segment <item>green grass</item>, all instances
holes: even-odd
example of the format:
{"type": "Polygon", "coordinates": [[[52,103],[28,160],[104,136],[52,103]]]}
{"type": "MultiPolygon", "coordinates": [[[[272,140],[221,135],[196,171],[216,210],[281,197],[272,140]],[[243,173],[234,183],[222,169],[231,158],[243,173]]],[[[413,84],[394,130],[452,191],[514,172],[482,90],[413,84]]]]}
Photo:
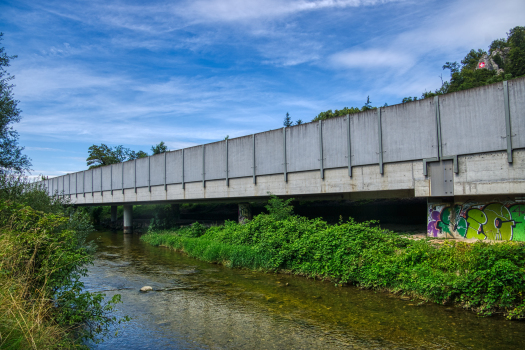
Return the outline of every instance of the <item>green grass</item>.
{"type": "Polygon", "coordinates": [[[350,284],[365,288],[386,290],[441,304],[454,303],[486,315],[502,311],[508,318],[525,319],[525,305],[523,293],[525,289],[525,244],[510,242],[495,244],[450,241],[440,244],[430,240],[411,240],[379,227],[373,222],[358,223],[352,220],[331,225],[320,219],[312,219],[286,214],[260,214],[244,226],[230,221],[224,225],[207,229],[197,224],[189,228],[167,231],[150,232],[141,238],[150,245],[170,247],[204,261],[223,264],[227,266],[298,274],[316,278],[328,279],[337,284],[350,284]]]}

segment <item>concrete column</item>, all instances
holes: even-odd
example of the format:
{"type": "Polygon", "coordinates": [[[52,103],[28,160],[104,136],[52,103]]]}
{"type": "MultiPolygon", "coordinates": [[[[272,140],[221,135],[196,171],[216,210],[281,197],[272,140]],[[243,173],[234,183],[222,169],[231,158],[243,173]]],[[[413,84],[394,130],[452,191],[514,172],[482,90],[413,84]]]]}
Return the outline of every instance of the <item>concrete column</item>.
{"type": "Polygon", "coordinates": [[[111,221],[110,226],[111,230],[115,230],[116,228],[117,216],[117,212],[118,206],[111,206],[111,221]]]}
{"type": "Polygon", "coordinates": [[[124,205],[123,208],[123,217],[124,215],[123,222],[123,230],[124,234],[133,232],[133,206],[131,205],[124,205]]]}
{"type": "Polygon", "coordinates": [[[249,203],[239,203],[238,206],[238,221],[240,224],[244,224],[252,219],[252,214],[251,207],[249,203]]]}

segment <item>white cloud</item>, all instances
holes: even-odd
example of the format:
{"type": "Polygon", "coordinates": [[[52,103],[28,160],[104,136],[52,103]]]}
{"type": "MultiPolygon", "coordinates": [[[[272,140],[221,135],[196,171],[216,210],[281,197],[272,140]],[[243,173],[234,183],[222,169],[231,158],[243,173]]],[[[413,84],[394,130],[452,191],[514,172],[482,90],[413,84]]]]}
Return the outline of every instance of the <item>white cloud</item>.
{"type": "Polygon", "coordinates": [[[332,55],[330,59],[333,64],[338,67],[355,68],[369,68],[373,69],[392,68],[403,68],[414,63],[414,58],[410,55],[394,51],[377,49],[370,49],[367,50],[343,51],[332,55]]]}
{"type": "Polygon", "coordinates": [[[235,21],[243,21],[263,18],[267,19],[285,16],[307,11],[312,11],[333,8],[342,8],[366,6],[374,5],[380,3],[385,3],[400,0],[296,0],[290,1],[268,0],[202,0],[198,1],[190,1],[182,15],[196,19],[203,19],[228,22],[235,21]]]}

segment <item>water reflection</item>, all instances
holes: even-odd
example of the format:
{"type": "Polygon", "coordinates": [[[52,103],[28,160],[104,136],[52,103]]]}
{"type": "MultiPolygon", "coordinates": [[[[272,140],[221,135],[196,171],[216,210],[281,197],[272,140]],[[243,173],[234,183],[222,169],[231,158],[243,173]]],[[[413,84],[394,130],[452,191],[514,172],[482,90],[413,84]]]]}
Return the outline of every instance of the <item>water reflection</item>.
{"type": "Polygon", "coordinates": [[[332,283],[310,280],[299,277],[230,269],[198,261],[164,248],[156,248],[143,244],[136,235],[126,235],[107,232],[97,232],[90,237],[96,240],[99,248],[96,261],[85,281],[87,289],[94,291],[103,291],[109,296],[120,293],[125,304],[120,304],[118,314],[131,316],[133,320],[121,328],[120,335],[92,348],[102,349],[335,349],[519,349],[525,342],[525,323],[492,318],[479,318],[475,315],[461,310],[430,304],[419,305],[417,301],[405,301],[387,294],[344,287],[335,287],[332,283]],[[154,288],[152,292],[140,293],[139,289],[146,284],[154,288]]]}

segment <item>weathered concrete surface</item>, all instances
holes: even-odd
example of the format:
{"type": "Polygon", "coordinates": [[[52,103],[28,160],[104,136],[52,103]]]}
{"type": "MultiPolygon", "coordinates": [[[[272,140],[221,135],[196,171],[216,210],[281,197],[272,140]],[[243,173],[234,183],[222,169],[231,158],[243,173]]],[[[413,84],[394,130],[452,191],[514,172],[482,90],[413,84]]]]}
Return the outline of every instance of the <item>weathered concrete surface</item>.
{"type": "Polygon", "coordinates": [[[469,195],[516,194],[525,194],[525,150],[515,150],[513,153],[514,161],[511,165],[507,161],[507,156],[506,152],[494,152],[469,156],[464,156],[458,157],[459,169],[459,174],[454,175],[454,196],[469,195]]]}

